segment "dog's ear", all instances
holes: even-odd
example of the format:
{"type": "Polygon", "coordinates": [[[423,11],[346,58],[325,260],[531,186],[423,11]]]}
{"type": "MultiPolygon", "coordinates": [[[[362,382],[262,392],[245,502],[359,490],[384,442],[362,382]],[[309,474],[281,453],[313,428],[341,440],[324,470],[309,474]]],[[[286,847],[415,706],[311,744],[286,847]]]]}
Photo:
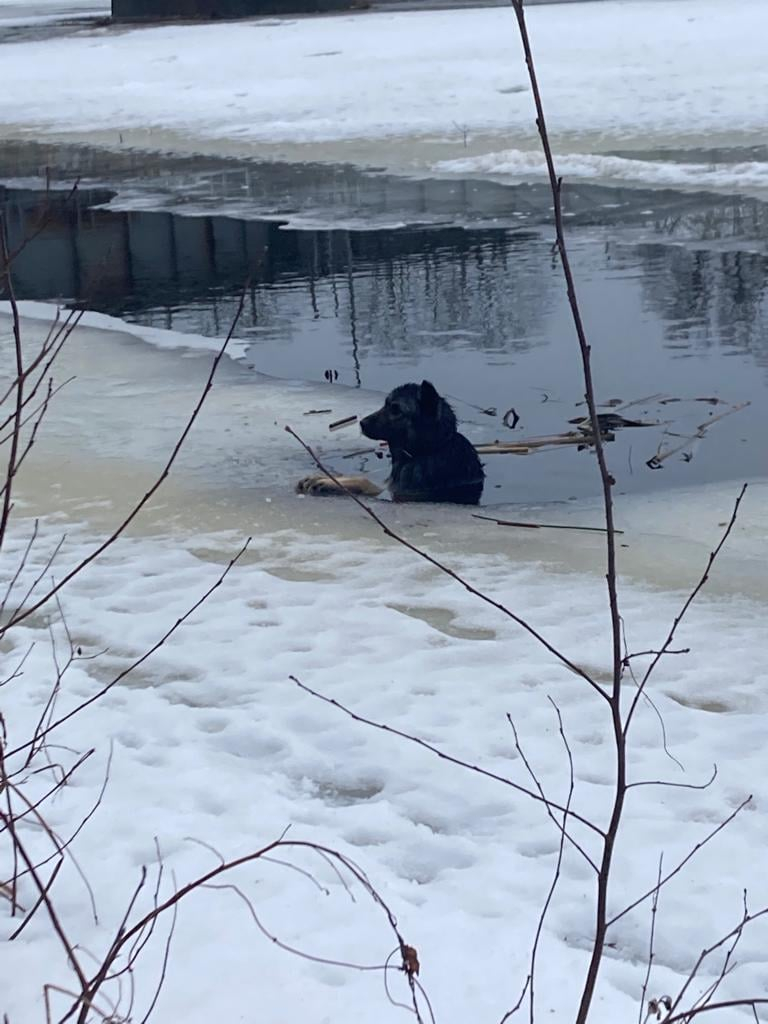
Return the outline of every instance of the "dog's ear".
{"type": "Polygon", "coordinates": [[[420,406],[425,415],[430,416],[436,416],[437,414],[440,397],[433,385],[428,380],[423,380],[419,390],[420,406]]]}

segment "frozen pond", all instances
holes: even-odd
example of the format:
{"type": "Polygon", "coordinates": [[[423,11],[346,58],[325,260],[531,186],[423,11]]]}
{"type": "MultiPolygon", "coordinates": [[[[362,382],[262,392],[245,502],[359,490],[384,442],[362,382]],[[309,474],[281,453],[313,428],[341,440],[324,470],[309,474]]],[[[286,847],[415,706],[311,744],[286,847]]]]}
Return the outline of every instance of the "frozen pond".
{"type": "MultiPolygon", "coordinates": [[[[473,441],[510,440],[562,432],[584,411],[577,349],[559,266],[553,256],[548,192],[544,185],[501,185],[489,181],[400,178],[331,165],[293,165],[187,158],[163,159],[67,147],[52,151],[61,181],[85,178],[74,202],[58,191],[48,200],[34,186],[52,147],[5,145],[0,169],[11,186],[2,195],[14,245],[46,215],[48,224],[15,264],[18,297],[65,301],[144,325],[218,338],[227,332],[245,280],[250,279],[248,302],[236,334],[248,343],[240,367],[275,377],[322,383],[330,370],[341,386],[383,393],[403,381],[429,378],[452,402],[473,441]],[[521,419],[513,432],[503,423],[504,413],[513,408],[521,419]]],[[[757,198],[576,183],[566,189],[569,238],[601,401],[627,404],[626,417],[653,425],[619,431],[608,452],[620,492],[634,493],[764,475],[768,404],[767,207],[757,198]],[[654,470],[647,461],[678,445],[682,449],[654,470]],[[686,443],[685,438],[717,416],[705,439],[686,443]],[[733,406],[749,402],[740,412],[718,419],[733,406]]],[[[485,503],[557,501],[594,495],[597,482],[589,456],[570,448],[523,457],[489,457],[485,503]]],[[[350,430],[334,437],[337,459],[363,446],[350,430]]],[[[364,457],[337,465],[370,471],[372,459],[364,457]]]]}

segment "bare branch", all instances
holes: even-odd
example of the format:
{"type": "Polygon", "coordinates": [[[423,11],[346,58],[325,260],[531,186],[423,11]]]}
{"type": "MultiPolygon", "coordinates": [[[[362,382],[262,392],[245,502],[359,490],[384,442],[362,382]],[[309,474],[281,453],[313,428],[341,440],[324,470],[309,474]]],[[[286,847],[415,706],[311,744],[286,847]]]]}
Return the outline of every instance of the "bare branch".
{"type": "Polygon", "coordinates": [[[87,983],[84,972],[74,951],[74,947],[65,932],[48,892],[49,883],[43,884],[36,867],[19,836],[12,819],[7,816],[4,812],[0,810],[0,818],[12,834],[14,847],[18,852],[34,882],[42,902],[46,907],[54,930],[77,977],[82,992],[85,992],[87,983]]]}
{"type": "Polygon", "coordinates": [[[34,916],[37,910],[44,901],[50,890],[60,869],[64,862],[64,858],[60,856],[48,880],[43,888],[34,904],[26,914],[22,922],[9,937],[9,941],[13,941],[21,934],[28,923],[34,916]]]}
{"type": "Polygon", "coordinates": [[[690,986],[693,982],[705,960],[732,939],[732,945],[727,951],[719,975],[711,987],[702,996],[688,1013],[693,1014],[705,1009],[707,1005],[711,1005],[711,998],[716,992],[729,970],[732,955],[740,939],[746,925],[768,914],[768,906],[753,914],[749,914],[745,894],[743,914],[738,924],[711,946],[702,950],[689,975],[670,1008],[670,1014],[674,1015],[690,986]]]}
{"type": "MultiPolygon", "coordinates": [[[[684,772],[684,765],[671,752],[668,745],[666,727],[663,715],[656,704],[647,691],[643,691],[642,696],[653,711],[659,723],[662,739],[663,750],[667,757],[675,763],[680,770],[684,772]]],[[[622,634],[625,652],[622,662],[622,670],[628,671],[635,687],[639,689],[639,683],[632,664],[633,655],[628,653],[626,634],[624,626],[624,621],[622,618],[622,634]]]]}
{"type": "Polygon", "coordinates": [[[524,983],[518,999],[515,1005],[508,1011],[504,1015],[501,1019],[500,1024],[504,1024],[514,1016],[518,1011],[522,1003],[531,981],[530,975],[528,975],[524,983]]]}
{"type": "Polygon", "coordinates": [[[768,1005],[768,998],[750,998],[748,999],[738,999],[716,1003],[711,1003],[707,1005],[685,1011],[665,1018],[663,1024],[676,1024],[680,1021],[684,1021],[687,1023],[695,1017],[706,1012],[732,1008],[747,1007],[751,1007],[754,1012],[755,1007],[762,1005],[768,1005]]]}
{"type": "Polygon", "coordinates": [[[642,780],[630,783],[626,786],[627,790],[645,786],[655,786],[667,788],[672,788],[694,790],[700,791],[708,789],[714,782],[718,774],[717,765],[713,765],[713,770],[711,775],[708,780],[702,783],[683,783],[664,780],[642,780]]]}
{"type": "MultiPolygon", "coordinates": [[[[129,918],[138,895],[146,881],[146,868],[142,872],[141,879],[117,930],[113,941],[95,975],[89,980],[82,979],[81,993],[58,1022],[64,1024],[77,1012],[77,1024],[86,1024],[87,1014],[105,981],[117,978],[126,968],[115,973],[112,969],[123,952],[167,911],[176,908],[180,901],[194,891],[211,886],[224,874],[246,864],[254,862],[279,849],[305,850],[323,855],[341,865],[355,879],[382,910],[397,940],[402,960],[401,970],[405,975],[411,991],[411,1008],[419,1024],[424,1024],[419,1005],[419,997],[425,999],[431,1015],[431,1007],[412,967],[414,952],[405,942],[399,930],[395,916],[363,871],[348,858],[332,848],[306,841],[290,840],[280,837],[260,849],[224,863],[219,863],[211,870],[177,889],[165,900],[159,903],[155,900],[152,909],[130,925],[129,918]]],[[[276,944],[309,959],[325,961],[287,946],[266,930],[255,915],[259,928],[276,944]]],[[[363,968],[367,970],[382,970],[386,976],[387,963],[363,968]]]]}
{"type": "Polygon", "coordinates": [[[657,877],[657,883],[653,895],[651,911],[651,924],[647,968],[642,988],[639,1011],[638,1024],[643,1024],[643,1012],[645,1008],[646,998],[654,957],[654,951],[656,919],[659,897],[662,881],[663,853],[659,858],[659,863],[657,877]]]}

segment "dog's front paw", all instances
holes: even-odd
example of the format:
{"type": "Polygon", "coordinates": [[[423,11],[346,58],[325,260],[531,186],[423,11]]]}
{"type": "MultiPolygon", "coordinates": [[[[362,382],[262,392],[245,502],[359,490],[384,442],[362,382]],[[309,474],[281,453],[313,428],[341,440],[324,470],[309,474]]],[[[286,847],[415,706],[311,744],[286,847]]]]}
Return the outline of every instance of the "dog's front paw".
{"type": "Polygon", "coordinates": [[[329,477],[323,474],[314,474],[301,479],[296,486],[297,493],[317,496],[330,495],[334,495],[342,493],[338,485],[329,477]]]}
{"type": "Polygon", "coordinates": [[[376,497],[382,493],[382,489],[364,476],[338,476],[335,480],[323,473],[306,477],[299,481],[296,488],[297,492],[316,496],[348,494],[376,497]]]}

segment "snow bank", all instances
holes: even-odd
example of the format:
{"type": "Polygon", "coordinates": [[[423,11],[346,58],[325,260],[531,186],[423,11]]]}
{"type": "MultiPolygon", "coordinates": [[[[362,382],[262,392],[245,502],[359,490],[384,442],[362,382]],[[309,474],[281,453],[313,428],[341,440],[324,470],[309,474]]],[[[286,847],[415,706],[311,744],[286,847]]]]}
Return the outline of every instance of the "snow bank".
{"type": "MultiPolygon", "coordinates": [[[[99,925],[72,864],[66,862],[54,887],[62,923],[81,946],[98,954],[110,940],[143,866],[156,863],[154,836],[178,885],[215,864],[216,856],[187,837],[211,844],[225,857],[244,854],[283,833],[340,848],[366,871],[396,915],[403,934],[419,951],[422,978],[439,1021],[497,1020],[513,1005],[527,971],[529,945],[554,866],[558,834],[540,806],[507,788],[445,764],[423,749],[367,729],[296,689],[289,674],[373,720],[385,721],[523,785],[529,784],[505,717],[509,712],[543,784],[555,799],[564,800],[569,772],[548,696],[560,706],[576,766],[575,808],[604,823],[611,795],[612,762],[605,705],[510,622],[399,548],[373,538],[343,544],[290,531],[256,532],[250,553],[200,612],[152,659],[60,732],[57,741],[80,750],[97,743],[98,752],[52,807],[52,827],[67,833],[98,795],[111,742],[110,780],[104,802],[75,844],[78,861],[94,888],[99,925]]],[[[693,653],[666,659],[652,692],[677,764],[664,754],[658,714],[641,704],[631,756],[631,778],[703,782],[717,762],[719,777],[707,791],[632,789],[611,894],[612,912],[654,884],[660,851],[670,868],[750,792],[754,804],[663,893],[651,992],[673,991],[705,945],[738,922],[744,885],[755,909],[768,898],[763,861],[768,785],[765,778],[763,717],[768,709],[763,605],[733,598],[702,601],[677,639],[693,653]]],[[[157,1020],[237,1020],[256,1002],[266,1020],[292,1019],[310,1007],[317,1022],[364,1019],[374,1024],[399,1018],[385,996],[381,976],[298,960],[263,938],[235,891],[202,891],[182,907],[157,1020]]],[[[184,538],[123,541],[69,589],[63,606],[74,642],[83,648],[56,703],[57,716],[102,686],[148,646],[209,586],[242,538],[230,532],[184,538]]],[[[395,943],[380,914],[356,888],[354,903],[329,867],[303,855],[294,861],[317,877],[323,888],[277,864],[263,864],[234,878],[270,932],[313,955],[366,964],[382,963],[395,943]]],[[[517,564],[512,551],[507,556],[451,558],[452,565],[520,612],[600,679],[609,669],[604,585],[597,579],[517,564]]],[[[594,874],[572,849],[541,941],[538,997],[539,1012],[568,1021],[584,969],[593,918],[594,874]]],[[[12,1021],[40,1018],[42,982],[70,986],[64,955],[41,913],[0,958],[4,1010],[12,1021]]],[[[612,930],[594,1020],[609,1022],[637,1014],[648,940],[649,908],[645,905],[612,930]]],[[[3,700],[10,744],[39,713],[53,669],[43,624],[18,629],[5,656],[11,666],[36,644],[3,700]]],[[[623,590],[622,607],[632,650],[657,646],[682,596],[630,585],[623,590]]],[[[762,991],[766,933],[758,926],[740,943],[739,967],[726,991],[762,991]]],[[[160,934],[138,975],[135,1010],[147,1007],[161,964],[160,934]]],[[[58,572],[93,542],[77,534],[67,540],[58,572]]],[[[37,569],[61,529],[54,520],[44,526],[37,569]]],[[[6,558],[18,555],[31,527],[21,523],[6,558]]],[[[23,835],[36,849],[42,838],[29,823],[23,835]]],[[[19,898],[31,903],[32,889],[24,882],[19,898]]],[[[4,915],[3,934],[15,927],[4,915]]]]}
{"type": "MultiPolygon", "coordinates": [[[[560,153],[557,159],[557,172],[569,179],[599,180],[671,187],[685,187],[704,188],[715,191],[744,191],[765,189],[768,185],[768,162],[754,161],[727,163],[692,163],[635,159],[590,154],[560,153]]],[[[514,149],[506,149],[477,156],[438,161],[434,166],[435,172],[468,176],[480,175],[525,180],[548,175],[546,165],[541,153],[514,149]]]]}

